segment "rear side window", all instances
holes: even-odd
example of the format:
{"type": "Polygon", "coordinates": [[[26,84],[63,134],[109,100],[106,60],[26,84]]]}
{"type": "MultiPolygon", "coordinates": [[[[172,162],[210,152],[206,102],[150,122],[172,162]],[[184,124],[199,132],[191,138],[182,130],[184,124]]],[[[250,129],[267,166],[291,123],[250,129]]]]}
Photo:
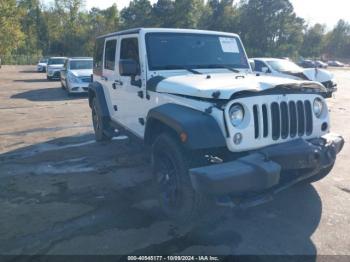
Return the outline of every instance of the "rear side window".
{"type": "Polygon", "coordinates": [[[139,56],[138,39],[136,38],[126,38],[122,40],[121,45],[121,50],[120,59],[129,59],[133,60],[138,63],[139,63],[139,56]]]}
{"type": "Polygon", "coordinates": [[[100,38],[96,40],[94,54],[94,67],[93,65],[94,74],[97,75],[101,76],[102,74],[102,67],[104,44],[105,39],[104,38],[100,38]]]}
{"type": "Polygon", "coordinates": [[[266,64],[265,64],[262,62],[258,60],[256,60],[254,61],[255,65],[254,71],[261,72],[262,72],[262,68],[265,67],[267,67],[266,64]]]}
{"type": "Polygon", "coordinates": [[[104,68],[110,70],[114,70],[115,68],[116,47],[117,41],[115,40],[108,40],[107,42],[106,40],[105,53],[105,59],[104,68]]]}

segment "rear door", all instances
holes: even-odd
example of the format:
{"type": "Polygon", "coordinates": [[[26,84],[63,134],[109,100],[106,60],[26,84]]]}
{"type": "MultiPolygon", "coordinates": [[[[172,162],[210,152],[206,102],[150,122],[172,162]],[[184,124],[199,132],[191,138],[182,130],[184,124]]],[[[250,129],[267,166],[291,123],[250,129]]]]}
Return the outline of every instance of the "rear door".
{"type": "Polygon", "coordinates": [[[110,114],[113,119],[118,119],[117,113],[116,102],[116,95],[114,91],[114,84],[116,80],[116,57],[118,41],[117,37],[109,37],[111,38],[106,38],[104,48],[103,62],[102,75],[100,80],[99,80],[102,84],[104,88],[105,95],[110,114]]]}

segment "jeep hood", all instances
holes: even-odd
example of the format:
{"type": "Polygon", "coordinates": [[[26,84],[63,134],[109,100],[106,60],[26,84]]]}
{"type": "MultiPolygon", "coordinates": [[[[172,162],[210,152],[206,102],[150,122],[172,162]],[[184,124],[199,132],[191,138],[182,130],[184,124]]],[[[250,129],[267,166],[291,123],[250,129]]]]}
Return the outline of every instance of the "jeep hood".
{"type": "Polygon", "coordinates": [[[79,77],[90,77],[93,73],[92,69],[81,69],[77,70],[70,70],[70,71],[74,76],[79,77]]]}
{"type": "Polygon", "coordinates": [[[295,80],[291,79],[266,76],[257,76],[253,74],[234,74],[230,73],[228,74],[219,73],[213,74],[171,76],[158,82],[155,89],[157,92],[182,95],[204,98],[213,98],[215,92],[221,94],[216,98],[221,99],[230,99],[232,95],[238,92],[245,91],[259,92],[278,87],[286,87],[294,89],[298,89],[302,88],[323,90],[323,86],[315,82],[295,80]]]}

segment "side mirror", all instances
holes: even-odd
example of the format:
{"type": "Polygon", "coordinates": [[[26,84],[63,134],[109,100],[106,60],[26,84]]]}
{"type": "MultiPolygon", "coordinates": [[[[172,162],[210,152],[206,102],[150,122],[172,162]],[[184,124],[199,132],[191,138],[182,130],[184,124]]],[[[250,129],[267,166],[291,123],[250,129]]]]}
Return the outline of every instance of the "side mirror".
{"type": "Polygon", "coordinates": [[[263,73],[270,73],[270,71],[268,67],[262,67],[261,69],[263,73]]]}
{"type": "Polygon", "coordinates": [[[121,76],[135,76],[139,74],[139,64],[135,61],[131,59],[121,59],[119,62],[119,72],[121,76]]]}
{"type": "Polygon", "coordinates": [[[252,71],[255,71],[255,61],[253,60],[249,60],[249,63],[252,71]]]}

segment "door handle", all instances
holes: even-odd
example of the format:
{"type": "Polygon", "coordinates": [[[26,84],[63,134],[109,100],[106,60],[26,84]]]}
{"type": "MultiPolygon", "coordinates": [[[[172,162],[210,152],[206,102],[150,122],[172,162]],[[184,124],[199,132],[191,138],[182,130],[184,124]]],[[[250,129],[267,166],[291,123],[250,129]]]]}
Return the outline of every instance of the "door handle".
{"type": "Polygon", "coordinates": [[[117,85],[120,86],[124,85],[123,84],[123,82],[119,80],[115,80],[113,84],[112,83],[112,88],[115,89],[117,89],[117,85]]]}

